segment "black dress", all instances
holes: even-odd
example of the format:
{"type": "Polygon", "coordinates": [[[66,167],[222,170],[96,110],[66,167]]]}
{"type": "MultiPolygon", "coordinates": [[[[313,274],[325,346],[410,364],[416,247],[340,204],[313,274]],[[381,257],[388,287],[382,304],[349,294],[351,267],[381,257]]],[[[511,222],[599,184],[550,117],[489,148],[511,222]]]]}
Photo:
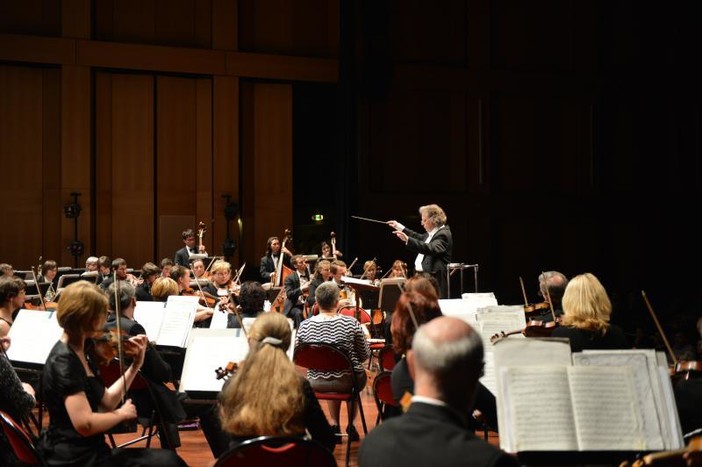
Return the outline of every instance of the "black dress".
{"type": "Polygon", "coordinates": [[[593,331],[567,326],[561,326],[554,329],[551,337],[566,337],[570,339],[571,352],[579,352],[586,349],[611,350],[631,348],[622,329],[616,325],[610,325],[605,334],[603,335],[598,331],[593,331]]]}

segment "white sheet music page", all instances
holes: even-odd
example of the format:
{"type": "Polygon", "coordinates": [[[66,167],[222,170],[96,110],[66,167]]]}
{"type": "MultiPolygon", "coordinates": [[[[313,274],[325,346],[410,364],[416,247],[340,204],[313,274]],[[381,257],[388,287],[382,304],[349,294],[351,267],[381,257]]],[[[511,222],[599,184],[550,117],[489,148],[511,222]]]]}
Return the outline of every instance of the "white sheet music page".
{"type": "Polygon", "coordinates": [[[465,321],[472,326],[476,326],[476,315],[477,309],[471,306],[469,302],[463,299],[440,299],[439,304],[442,314],[446,316],[456,317],[465,321]]]}
{"type": "Polygon", "coordinates": [[[505,422],[499,421],[500,447],[508,452],[514,453],[522,451],[548,451],[557,450],[570,451],[579,450],[575,430],[566,366],[528,366],[502,368],[500,372],[501,388],[500,393],[505,401],[502,417],[505,422]]]}
{"type": "Polygon", "coordinates": [[[658,377],[658,373],[655,353],[654,349],[635,349],[633,350],[591,350],[573,353],[573,362],[575,366],[623,366],[631,368],[634,376],[633,381],[643,425],[642,429],[645,439],[646,449],[655,450],[665,449],[664,436],[664,425],[666,421],[666,415],[663,411],[663,407],[657,407],[656,401],[658,397],[654,388],[658,389],[655,381],[658,377]]]}
{"type": "Polygon", "coordinates": [[[216,306],[213,313],[209,328],[212,329],[225,329],[227,328],[229,312],[221,310],[216,306]]]}
{"type": "Polygon", "coordinates": [[[144,327],[149,341],[156,342],[158,338],[165,313],[165,302],[145,301],[137,301],[134,312],[134,318],[138,323],[144,327]]]}
{"type": "Polygon", "coordinates": [[[198,297],[192,297],[170,296],[167,302],[165,312],[158,339],[156,341],[157,345],[185,347],[188,337],[193,325],[197,305],[199,300],[198,297]]]}
{"type": "Polygon", "coordinates": [[[635,451],[647,449],[642,428],[643,423],[640,416],[638,404],[633,382],[633,374],[630,367],[617,366],[576,366],[567,368],[576,428],[578,438],[579,450],[628,450],[635,451]]]}
{"type": "Polygon", "coordinates": [[[63,332],[56,319],[56,313],[52,311],[45,311],[21,309],[13,322],[8,334],[11,339],[11,344],[7,352],[8,357],[12,362],[27,363],[42,365],[44,364],[51,350],[61,336],[63,332]]]}
{"type": "Polygon", "coordinates": [[[192,330],[186,352],[179,392],[196,391],[213,391],[217,392],[221,390],[224,380],[217,380],[215,370],[220,367],[224,368],[230,362],[238,363],[245,359],[249,349],[248,342],[241,329],[216,329],[196,328],[192,330]]]}

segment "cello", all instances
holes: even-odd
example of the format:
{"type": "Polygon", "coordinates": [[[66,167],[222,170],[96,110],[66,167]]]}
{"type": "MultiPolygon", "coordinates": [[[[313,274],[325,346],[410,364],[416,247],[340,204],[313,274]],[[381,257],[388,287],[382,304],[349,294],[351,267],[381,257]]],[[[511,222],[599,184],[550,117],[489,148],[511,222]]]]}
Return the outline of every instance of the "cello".
{"type": "Polygon", "coordinates": [[[279,257],[276,266],[274,286],[276,287],[280,287],[280,291],[274,300],[271,305],[271,309],[282,313],[283,311],[286,295],[284,284],[285,279],[294,271],[283,264],[284,254],[283,250],[288,242],[292,240],[291,231],[287,228],[285,231],[285,235],[282,242],[279,257]]]}

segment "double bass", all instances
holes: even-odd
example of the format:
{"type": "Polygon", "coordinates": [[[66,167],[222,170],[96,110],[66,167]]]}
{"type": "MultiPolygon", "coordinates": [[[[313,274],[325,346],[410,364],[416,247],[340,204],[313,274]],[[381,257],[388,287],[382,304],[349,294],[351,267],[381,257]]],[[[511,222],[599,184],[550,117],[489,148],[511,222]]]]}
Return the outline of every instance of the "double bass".
{"type": "Polygon", "coordinates": [[[287,276],[294,272],[293,270],[283,264],[284,254],[283,250],[288,242],[292,241],[291,231],[287,228],[283,239],[277,264],[275,266],[275,280],[273,284],[276,287],[280,287],[280,290],[273,302],[271,304],[271,309],[282,313],[284,310],[284,306],[286,295],[284,284],[287,276]]]}

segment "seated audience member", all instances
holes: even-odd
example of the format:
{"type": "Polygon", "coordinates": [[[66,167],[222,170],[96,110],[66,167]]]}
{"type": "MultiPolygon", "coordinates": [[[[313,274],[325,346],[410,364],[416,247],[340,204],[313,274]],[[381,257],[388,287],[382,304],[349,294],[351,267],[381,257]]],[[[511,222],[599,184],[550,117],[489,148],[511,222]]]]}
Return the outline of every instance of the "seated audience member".
{"type": "Polygon", "coordinates": [[[518,466],[516,459],[476,436],[468,427],[467,418],[477,383],[483,371],[483,345],[479,334],[464,321],[456,318],[442,316],[422,325],[414,335],[411,348],[406,357],[415,380],[415,393],[408,411],[402,416],[390,418],[374,428],[364,439],[359,450],[359,467],[381,466],[386,467],[416,465],[447,466],[518,466]]]}
{"type": "Polygon", "coordinates": [[[263,436],[292,436],[307,437],[306,433],[333,452],[336,438],[308,381],[299,374],[286,352],[291,343],[291,328],[288,320],[280,313],[264,313],[255,320],[248,333],[249,352],[236,373],[226,384],[220,395],[222,428],[232,436],[231,448],[247,439],[263,436]]]}
{"type": "Polygon", "coordinates": [[[631,348],[622,329],[618,326],[610,323],[610,318],[612,311],[612,305],[605,289],[596,276],[590,273],[586,273],[574,277],[569,281],[562,299],[562,304],[564,313],[561,320],[561,326],[555,327],[551,337],[565,337],[570,339],[571,352],[579,352],[586,349],[624,349],[631,348]]]}
{"type": "MultiPolygon", "coordinates": [[[[356,389],[360,391],[365,387],[367,379],[363,362],[370,356],[369,346],[360,323],[353,317],[337,314],[339,299],[339,289],[334,281],[321,283],[316,289],[315,294],[320,313],[301,322],[297,334],[296,345],[307,342],[332,344],[344,351],[349,357],[353,363],[356,382],[356,389]]],[[[328,372],[323,372],[308,370],[307,377],[313,389],[323,391],[348,391],[353,383],[353,378],[350,373],[339,375],[328,372]]],[[[327,404],[335,433],[340,433],[340,401],[328,400],[327,404]]],[[[347,428],[347,434],[354,440],[359,440],[359,435],[353,423],[357,414],[358,408],[356,404],[353,413],[348,415],[350,422],[347,428]]]]}
{"type": "MultiPolygon", "coordinates": [[[[176,423],[186,418],[186,414],[181,405],[175,392],[167,386],[173,379],[170,365],[164,360],[155,346],[147,346],[144,361],[141,372],[148,381],[154,396],[159,399],[162,409],[160,414],[163,418],[165,423],[170,425],[171,430],[169,436],[161,435],[159,439],[163,448],[171,449],[179,446],[177,427],[176,423]],[[174,445],[168,445],[169,440],[173,441],[174,445]]],[[[134,319],[134,311],[136,304],[135,287],[126,281],[119,281],[120,326],[123,333],[132,336],[145,335],[146,331],[143,326],[134,319]]],[[[154,409],[150,394],[148,389],[130,390],[129,395],[132,399],[137,409],[137,413],[148,419],[154,409]]],[[[116,315],[116,286],[114,282],[108,287],[109,315],[105,326],[105,330],[113,330],[117,328],[116,315]]]]}
{"type": "Polygon", "coordinates": [[[167,450],[136,448],[111,449],[104,439],[104,434],[113,427],[136,417],[136,409],[132,401],[128,400],[119,406],[123,394],[129,387],[143,364],[148,341],[145,335],[132,337],[123,343],[127,354],[132,356],[132,362],[122,376],[109,387],[105,387],[98,376],[98,363],[90,351],[91,338],[102,336],[108,309],[107,295],[95,285],[85,281],[78,281],[67,286],[62,293],[57,313],[58,324],[63,328],[62,336],[52,349],[45,363],[42,376],[43,399],[49,411],[49,426],[41,435],[37,448],[48,465],[133,465],[137,462],[154,466],[187,465],[173,451],[167,450]]]}

